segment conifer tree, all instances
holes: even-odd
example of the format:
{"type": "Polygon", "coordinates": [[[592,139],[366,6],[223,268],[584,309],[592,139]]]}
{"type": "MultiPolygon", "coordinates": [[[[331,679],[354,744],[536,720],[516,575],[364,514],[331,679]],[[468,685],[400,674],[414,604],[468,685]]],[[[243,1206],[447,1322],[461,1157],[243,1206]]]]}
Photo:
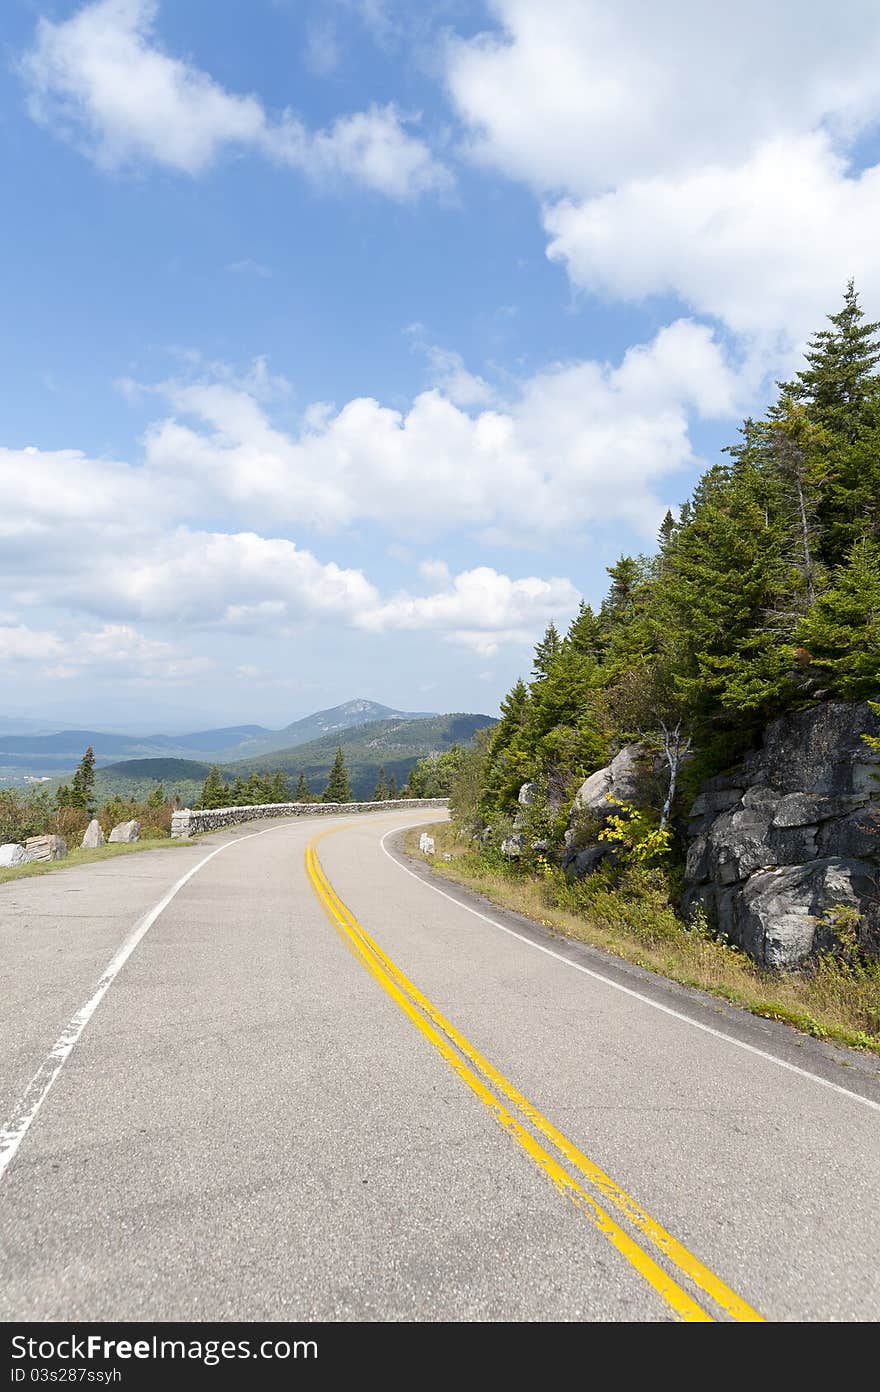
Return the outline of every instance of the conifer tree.
{"type": "Polygon", "coordinates": [[[372,801],[382,801],[387,800],[389,795],[386,783],[386,776],[384,766],[380,766],[377,783],[372,796],[372,801]]]}
{"type": "Polygon", "coordinates": [[[305,773],[301,771],[298,779],[294,796],[294,801],[298,803],[308,803],[312,801],[313,797],[305,773]]]}
{"type": "Polygon", "coordinates": [[[233,805],[229,787],[222,777],[218,766],[214,765],[210,768],[197,803],[197,807],[207,809],[223,807],[233,805]]]}
{"type": "Polygon", "coordinates": [[[860,411],[866,399],[877,387],[876,369],[880,359],[880,344],[877,339],[880,322],[866,323],[852,279],[846,289],[842,310],[828,316],[832,328],[821,330],[813,336],[806,356],[809,367],[797,373],[794,383],[784,385],[793,397],[808,404],[811,418],[816,424],[842,436],[852,444],[858,434],[860,411]]]}
{"type": "Polygon", "coordinates": [[[94,810],[92,805],[95,779],[95,757],[93,748],[88,746],[74,774],[70,787],[63,790],[66,800],[62,805],[85,810],[92,814],[94,810]]]}
{"type": "Polygon", "coordinates": [[[537,682],[546,676],[559,652],[561,645],[561,638],[555,625],[551,622],[548,626],[543,637],[536,646],[533,659],[533,677],[537,682]]]}
{"type": "Polygon", "coordinates": [[[167,800],[163,785],[160,783],[152,790],[146,800],[147,805],[154,811],[163,811],[167,800]]]}
{"type": "Polygon", "coordinates": [[[352,801],[353,797],[342,749],[338,747],[322,801],[326,803],[344,803],[352,801]]]}
{"type": "Polygon", "coordinates": [[[393,772],[392,772],[388,779],[387,789],[388,787],[388,800],[396,800],[399,796],[396,778],[393,772]]]}
{"type": "Polygon", "coordinates": [[[866,538],[854,544],[846,565],[840,571],[832,588],[819,598],[799,628],[797,638],[816,669],[827,676],[831,693],[853,701],[876,695],[880,688],[880,547],[866,538]]]}
{"type": "Polygon", "coordinates": [[[288,802],[290,798],[290,793],[288,779],[283,769],[278,769],[271,778],[267,790],[270,802],[279,804],[288,802]]]}

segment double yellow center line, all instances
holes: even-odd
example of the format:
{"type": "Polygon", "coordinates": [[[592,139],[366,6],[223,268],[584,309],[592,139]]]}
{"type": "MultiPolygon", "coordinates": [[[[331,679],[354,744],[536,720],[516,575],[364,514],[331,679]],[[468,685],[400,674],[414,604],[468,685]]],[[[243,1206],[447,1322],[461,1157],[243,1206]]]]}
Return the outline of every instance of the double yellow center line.
{"type": "Polygon", "coordinates": [[[713,1322],[714,1317],[614,1220],[592,1194],[560,1163],[560,1156],[638,1231],[659,1254],[730,1319],[741,1322],[761,1322],[763,1318],[660,1225],[641,1206],[572,1143],[442,1015],[371,938],[332,888],[317,857],[316,844],[339,827],[321,833],[306,847],[305,870],[316,895],[342,939],[367,970],[515,1142],[553,1184],[658,1293],[684,1322],[713,1322]],[[536,1138],[535,1131],[556,1151],[556,1155],[536,1138]]]}

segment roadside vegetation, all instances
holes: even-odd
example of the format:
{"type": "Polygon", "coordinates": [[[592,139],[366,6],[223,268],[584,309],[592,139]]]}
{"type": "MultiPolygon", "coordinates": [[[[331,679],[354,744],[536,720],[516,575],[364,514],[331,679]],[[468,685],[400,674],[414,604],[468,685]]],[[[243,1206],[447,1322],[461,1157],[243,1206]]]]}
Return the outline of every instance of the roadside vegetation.
{"type": "Polygon", "coordinates": [[[670,900],[668,875],[661,869],[632,863],[616,876],[606,869],[582,881],[569,881],[559,867],[544,859],[525,867],[509,861],[495,847],[481,847],[453,821],[421,826],[406,833],[405,849],[421,862],[427,858],[418,850],[419,835],[426,830],[435,840],[435,851],[426,861],[439,875],[473,889],[493,903],[519,913],[563,935],[601,949],[659,975],[717,996],[762,1017],[782,1021],[813,1037],[880,1054],[880,962],[863,960],[856,951],[819,957],[803,972],[781,974],[760,968],[733,945],[722,941],[701,917],[685,925],[670,900]]]}
{"type": "Polygon", "coordinates": [[[880,324],[866,323],[851,283],[841,308],[811,342],[803,370],[784,384],[763,420],[747,420],[726,461],[709,467],[678,514],[666,513],[654,555],[622,556],[608,568],[610,589],[598,612],[584,603],[565,634],[551,624],[535,650],[530,678],[517,681],[501,705],[501,720],[443,766],[422,767],[423,786],[450,792],[453,824],[435,828],[437,870],[481,890],[490,899],[650,969],[825,1038],[880,1052],[880,965],[855,910],[832,909],[837,951],[811,960],[797,973],[782,975],[761,968],[717,934],[701,913],[681,914],[687,811],[702,780],[730,768],[758,743],[769,720],[825,700],[878,701],[880,674],[880,324]],[[630,743],[639,743],[655,772],[643,801],[596,825],[571,823],[572,803],[582,782],[630,743]],[[568,878],[561,864],[566,835],[574,849],[608,842],[613,852],[585,879],[568,878]],[[526,806],[518,801],[523,784],[530,784],[526,806]]]}

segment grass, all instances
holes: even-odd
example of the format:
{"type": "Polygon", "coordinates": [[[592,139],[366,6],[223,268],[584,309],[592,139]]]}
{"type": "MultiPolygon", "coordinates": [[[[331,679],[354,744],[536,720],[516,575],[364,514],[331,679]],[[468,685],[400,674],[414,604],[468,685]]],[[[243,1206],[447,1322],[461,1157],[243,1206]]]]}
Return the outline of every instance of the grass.
{"type": "Polygon", "coordinates": [[[148,838],[132,843],[113,843],[92,849],[74,848],[63,860],[32,862],[16,867],[0,868],[0,884],[15,880],[52,873],[66,869],[141,851],[193,845],[194,837],[173,840],[168,837],[148,838]]]}
{"type": "Polygon", "coordinates": [[[418,835],[426,830],[435,838],[436,853],[427,861],[438,874],[478,891],[493,903],[518,912],[566,936],[600,948],[652,972],[719,997],[761,1017],[780,1021],[814,1037],[880,1055],[880,963],[857,963],[826,955],[801,972],[781,973],[762,968],[736,948],[721,941],[705,926],[689,928],[673,911],[664,873],[640,868],[625,872],[617,883],[599,873],[586,880],[569,883],[559,868],[540,863],[531,873],[503,863],[500,857],[476,849],[472,841],[461,838],[455,825],[449,822],[407,831],[404,842],[406,851],[424,861],[418,849],[418,835]]]}

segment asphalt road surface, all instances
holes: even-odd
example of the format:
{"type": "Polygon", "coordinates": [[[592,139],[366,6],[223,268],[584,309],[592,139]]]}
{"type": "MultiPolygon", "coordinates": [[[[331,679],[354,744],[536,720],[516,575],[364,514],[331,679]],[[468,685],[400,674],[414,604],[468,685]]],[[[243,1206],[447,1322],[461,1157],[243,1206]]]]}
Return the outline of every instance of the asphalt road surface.
{"type": "Polygon", "coordinates": [[[179,848],[130,856],[0,886],[0,1118],[7,1119],[0,1140],[0,1316],[6,1320],[546,1320],[631,1321],[868,1320],[879,1310],[880,1087],[876,1060],[829,1048],[549,934],[413,869],[394,852],[397,829],[438,815],[409,813],[251,823],[179,848]]]}

